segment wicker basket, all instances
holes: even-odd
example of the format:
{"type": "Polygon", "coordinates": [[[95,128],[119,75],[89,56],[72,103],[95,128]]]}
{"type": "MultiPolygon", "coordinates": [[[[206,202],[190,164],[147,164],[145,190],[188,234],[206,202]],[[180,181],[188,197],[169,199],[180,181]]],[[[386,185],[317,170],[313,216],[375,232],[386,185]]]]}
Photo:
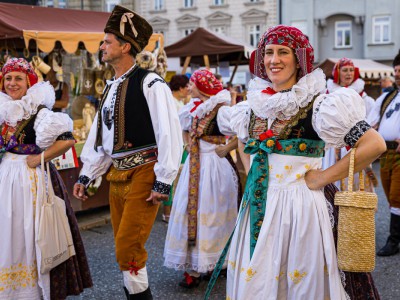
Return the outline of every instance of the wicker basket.
{"type": "Polygon", "coordinates": [[[355,149],[352,149],[350,159],[348,186],[348,191],[337,192],[335,196],[335,205],[339,206],[338,237],[337,249],[338,261],[338,265],[341,270],[351,272],[371,272],[375,267],[375,209],[377,205],[377,194],[364,191],[364,180],[362,172],[360,172],[360,191],[353,192],[353,185],[354,163],[355,149]]]}

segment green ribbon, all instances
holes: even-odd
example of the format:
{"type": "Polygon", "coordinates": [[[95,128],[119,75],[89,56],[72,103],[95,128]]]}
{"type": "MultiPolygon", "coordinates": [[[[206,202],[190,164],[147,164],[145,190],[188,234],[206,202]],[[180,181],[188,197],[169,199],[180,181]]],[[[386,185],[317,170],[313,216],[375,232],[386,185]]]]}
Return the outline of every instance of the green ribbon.
{"type": "Polygon", "coordinates": [[[231,241],[237,226],[241,221],[247,207],[250,205],[250,260],[253,254],[264,218],[267,198],[269,175],[269,171],[268,154],[274,153],[293,156],[316,157],[323,157],[325,144],[322,140],[313,140],[300,138],[284,140],[278,140],[274,135],[262,141],[255,139],[249,139],[243,151],[248,154],[255,154],[251,166],[247,179],[244,194],[235,227],[226,244],[217,263],[209,282],[204,298],[206,300],[208,299],[222,268],[230,246],[231,241]]]}

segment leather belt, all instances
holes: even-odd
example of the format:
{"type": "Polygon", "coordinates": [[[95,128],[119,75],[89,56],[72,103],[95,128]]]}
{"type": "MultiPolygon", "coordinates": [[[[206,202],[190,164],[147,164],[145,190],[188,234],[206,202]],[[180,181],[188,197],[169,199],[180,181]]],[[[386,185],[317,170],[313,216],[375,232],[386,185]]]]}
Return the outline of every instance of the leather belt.
{"type": "Polygon", "coordinates": [[[149,163],[155,161],[157,161],[158,152],[158,148],[152,148],[154,149],[149,149],[132,153],[126,156],[118,158],[113,158],[112,161],[114,167],[118,170],[119,170],[123,171],[132,169],[141,165],[149,163]]]}
{"type": "Polygon", "coordinates": [[[393,150],[397,149],[398,145],[399,144],[395,141],[385,141],[387,149],[389,150],[393,150]]]}

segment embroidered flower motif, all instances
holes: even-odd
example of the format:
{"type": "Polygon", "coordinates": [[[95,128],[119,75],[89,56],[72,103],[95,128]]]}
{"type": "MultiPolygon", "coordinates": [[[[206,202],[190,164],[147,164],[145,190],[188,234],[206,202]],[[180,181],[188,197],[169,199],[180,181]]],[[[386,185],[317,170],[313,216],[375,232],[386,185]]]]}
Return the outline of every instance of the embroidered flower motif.
{"type": "Polygon", "coordinates": [[[291,279],[295,285],[296,284],[297,284],[301,282],[301,281],[307,274],[306,272],[300,273],[300,271],[296,269],[296,270],[293,271],[295,272],[289,273],[290,280],[291,279]]]}
{"type": "Polygon", "coordinates": [[[253,271],[253,269],[252,268],[248,268],[246,272],[246,276],[245,280],[248,282],[252,279],[257,272],[258,271],[253,271]]]}
{"type": "Polygon", "coordinates": [[[302,177],[302,175],[300,174],[296,174],[296,180],[300,180],[302,177]]]}
{"type": "Polygon", "coordinates": [[[290,165],[285,165],[284,167],[286,171],[290,174],[292,171],[293,167],[290,165]]]}
{"type": "Polygon", "coordinates": [[[299,146],[300,151],[302,151],[306,150],[307,146],[305,143],[301,143],[299,146]]]}
{"type": "Polygon", "coordinates": [[[311,165],[307,164],[304,166],[306,170],[307,170],[311,169],[311,165]]]}
{"type": "Polygon", "coordinates": [[[234,261],[229,261],[230,266],[231,264],[232,269],[235,269],[236,267],[236,262],[234,261]]]}
{"type": "Polygon", "coordinates": [[[275,143],[274,141],[270,139],[270,141],[269,139],[266,143],[267,147],[272,147],[276,144],[275,143]]]}
{"type": "Polygon", "coordinates": [[[278,282],[280,279],[281,278],[282,278],[285,273],[283,271],[279,273],[280,274],[276,276],[275,278],[278,282]]]}

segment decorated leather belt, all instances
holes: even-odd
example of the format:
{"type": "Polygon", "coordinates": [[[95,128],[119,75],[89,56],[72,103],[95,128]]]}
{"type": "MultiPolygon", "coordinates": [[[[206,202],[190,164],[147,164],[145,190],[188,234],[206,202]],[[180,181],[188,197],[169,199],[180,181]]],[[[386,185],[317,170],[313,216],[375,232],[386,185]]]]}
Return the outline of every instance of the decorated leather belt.
{"type": "Polygon", "coordinates": [[[387,149],[389,150],[393,150],[397,149],[398,145],[399,144],[395,141],[385,141],[387,149]]]}
{"type": "Polygon", "coordinates": [[[136,152],[128,155],[124,157],[117,158],[113,158],[112,161],[114,167],[118,170],[129,170],[144,164],[146,164],[157,160],[158,152],[158,148],[152,148],[154,149],[149,149],[141,151],[136,152]]]}

